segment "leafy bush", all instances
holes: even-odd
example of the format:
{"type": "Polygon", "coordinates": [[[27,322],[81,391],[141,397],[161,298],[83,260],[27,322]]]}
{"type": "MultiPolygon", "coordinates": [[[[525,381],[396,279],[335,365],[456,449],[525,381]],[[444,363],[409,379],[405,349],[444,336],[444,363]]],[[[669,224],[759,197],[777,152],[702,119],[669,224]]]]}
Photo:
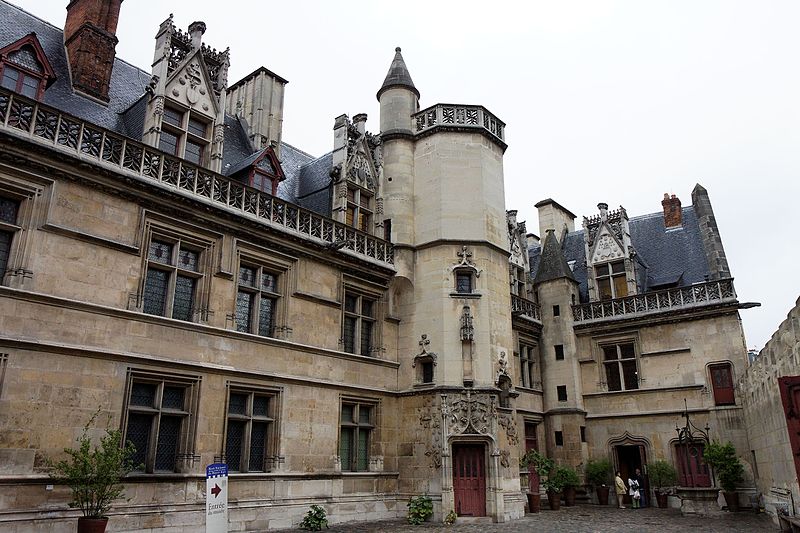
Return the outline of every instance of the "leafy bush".
{"type": "Polygon", "coordinates": [[[451,510],[447,515],[444,520],[445,525],[451,525],[455,523],[457,519],[457,516],[454,510],[451,510]]]}
{"type": "Polygon", "coordinates": [[[648,464],[647,469],[648,476],[651,483],[655,490],[663,494],[667,492],[672,487],[676,485],[677,481],[677,470],[669,463],[662,460],[658,460],[648,464]]]}
{"type": "Polygon", "coordinates": [[[407,517],[408,522],[413,525],[417,525],[421,524],[426,520],[433,515],[433,506],[431,498],[427,494],[419,496],[413,497],[409,501],[407,505],[409,509],[407,517]]]}
{"type": "Polygon", "coordinates": [[[50,476],[58,484],[68,485],[72,491],[72,499],[69,503],[70,507],[79,508],[86,518],[101,518],[106,516],[114,501],[124,497],[124,488],[120,481],[126,475],[135,468],[132,458],[136,451],[134,445],[129,442],[124,446],[121,445],[122,435],[119,430],[106,429],[106,434],[101,438],[98,446],[93,447],[89,431],[100,412],[99,408],[86,425],[77,440],[78,446],[74,448],[64,448],[67,458],[57,462],[47,461],[52,470],[50,476]]]}
{"type": "Polygon", "coordinates": [[[732,443],[728,442],[724,445],[716,441],[709,444],[704,451],[704,457],[707,463],[713,468],[719,484],[725,492],[731,492],[735,491],[737,485],[742,482],[743,478],[744,469],[736,454],[736,451],[732,443]]]}
{"type": "Polygon", "coordinates": [[[544,486],[547,491],[558,492],[562,492],[565,487],[576,487],[581,483],[578,476],[574,469],[564,466],[555,466],[550,472],[547,478],[543,483],[544,486]]]}
{"type": "Polygon", "coordinates": [[[326,512],[324,508],[318,505],[311,505],[309,510],[303,519],[300,524],[300,528],[311,531],[320,531],[323,527],[328,528],[328,524],[326,512]]]}
{"type": "Polygon", "coordinates": [[[586,474],[588,482],[594,487],[607,485],[611,483],[612,466],[610,460],[603,458],[605,459],[591,460],[586,464],[586,474]]]}
{"type": "Polygon", "coordinates": [[[539,476],[544,476],[548,475],[555,465],[554,461],[546,457],[546,456],[535,450],[530,450],[523,455],[520,459],[520,466],[524,468],[532,465],[534,469],[539,476]]]}

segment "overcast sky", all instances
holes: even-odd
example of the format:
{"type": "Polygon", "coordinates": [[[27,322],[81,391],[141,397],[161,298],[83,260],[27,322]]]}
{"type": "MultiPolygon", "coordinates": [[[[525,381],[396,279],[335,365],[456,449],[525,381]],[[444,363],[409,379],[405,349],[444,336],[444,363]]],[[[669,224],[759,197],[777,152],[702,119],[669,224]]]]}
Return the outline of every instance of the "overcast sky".
{"type": "MultiPolygon", "coordinates": [[[[172,13],[179,28],[201,19],[209,26],[203,40],[216,49],[231,48],[230,84],[262,65],[289,80],[285,102],[283,140],[317,156],[332,150],[334,116],[368,112],[368,130],[378,131],[377,92],[399,45],[425,107],[438,103],[482,104],[507,123],[505,169],[507,209],[517,209],[531,232],[539,233],[534,203],[550,196],[581,217],[595,214],[598,201],[625,208],[630,216],[660,211],[664,192],[674,193],[688,206],[692,189],[697,182],[708,188],[740,301],[760,301],[763,307],[741,311],[749,348],[761,348],[800,296],[800,248],[792,217],[797,215],[800,185],[800,1],[602,1],[494,2],[294,0],[285,2],[174,0],[125,0],[118,30],[117,56],[149,71],[157,25],[172,13]]],[[[62,28],[68,0],[14,0],[18,5],[62,28]]]]}

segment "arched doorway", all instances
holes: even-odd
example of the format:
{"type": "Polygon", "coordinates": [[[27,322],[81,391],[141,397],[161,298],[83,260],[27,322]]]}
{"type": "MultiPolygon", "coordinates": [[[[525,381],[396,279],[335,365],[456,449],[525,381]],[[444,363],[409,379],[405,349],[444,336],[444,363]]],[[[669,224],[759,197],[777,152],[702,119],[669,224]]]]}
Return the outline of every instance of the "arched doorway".
{"type": "MultiPolygon", "coordinates": [[[[634,476],[635,470],[639,469],[642,474],[644,482],[643,492],[646,499],[646,503],[649,502],[650,489],[647,474],[647,463],[650,447],[649,441],[645,438],[641,436],[635,436],[627,432],[617,437],[609,439],[609,446],[612,452],[615,471],[619,471],[627,486],[627,480],[634,476]]],[[[626,504],[631,504],[631,497],[627,493],[622,500],[626,504]]]]}

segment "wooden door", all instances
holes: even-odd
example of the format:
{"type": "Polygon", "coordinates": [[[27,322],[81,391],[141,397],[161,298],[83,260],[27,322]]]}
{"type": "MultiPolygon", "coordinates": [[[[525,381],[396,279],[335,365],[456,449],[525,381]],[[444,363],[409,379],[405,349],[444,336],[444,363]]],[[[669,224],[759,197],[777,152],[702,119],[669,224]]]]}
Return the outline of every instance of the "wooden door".
{"type": "MultiPolygon", "coordinates": [[[[525,423],[525,451],[538,451],[537,425],[532,423],[525,423]]],[[[529,465],[528,469],[529,473],[529,489],[532,494],[538,494],[540,489],[540,481],[539,476],[533,465],[529,465]]]]}
{"type": "Polygon", "coordinates": [[[784,411],[786,417],[789,436],[790,447],[792,452],[797,476],[800,480],[800,376],[788,376],[779,378],[779,384],[784,411]]]}
{"type": "Polygon", "coordinates": [[[712,386],[714,395],[715,405],[734,405],[735,403],[733,378],[732,380],[731,364],[711,365],[710,370],[712,381],[712,386]]]}
{"type": "Polygon", "coordinates": [[[681,486],[688,487],[711,487],[711,482],[710,471],[703,457],[704,445],[700,443],[694,443],[688,445],[678,444],[676,446],[678,461],[679,482],[681,486]]]}
{"type": "Polygon", "coordinates": [[[486,490],[485,475],[485,460],[484,445],[453,445],[453,482],[456,514],[460,516],[486,516],[485,494],[486,490]]]}

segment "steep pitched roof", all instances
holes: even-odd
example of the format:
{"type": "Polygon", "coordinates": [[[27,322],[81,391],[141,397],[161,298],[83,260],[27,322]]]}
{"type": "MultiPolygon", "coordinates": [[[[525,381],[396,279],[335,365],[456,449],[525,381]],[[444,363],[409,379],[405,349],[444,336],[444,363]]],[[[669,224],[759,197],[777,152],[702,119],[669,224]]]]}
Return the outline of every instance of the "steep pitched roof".
{"type": "Polygon", "coordinates": [[[566,278],[575,281],[575,277],[569,267],[563,253],[561,245],[555,235],[553,230],[548,230],[545,239],[544,244],[541,249],[541,256],[534,281],[535,284],[561,278],[566,278]]]}
{"type": "Polygon", "coordinates": [[[395,49],[395,55],[385,79],[377,94],[377,98],[380,99],[380,95],[387,89],[395,87],[404,87],[413,91],[419,99],[420,95],[413,82],[401,54],[401,47],[395,49]]]}

